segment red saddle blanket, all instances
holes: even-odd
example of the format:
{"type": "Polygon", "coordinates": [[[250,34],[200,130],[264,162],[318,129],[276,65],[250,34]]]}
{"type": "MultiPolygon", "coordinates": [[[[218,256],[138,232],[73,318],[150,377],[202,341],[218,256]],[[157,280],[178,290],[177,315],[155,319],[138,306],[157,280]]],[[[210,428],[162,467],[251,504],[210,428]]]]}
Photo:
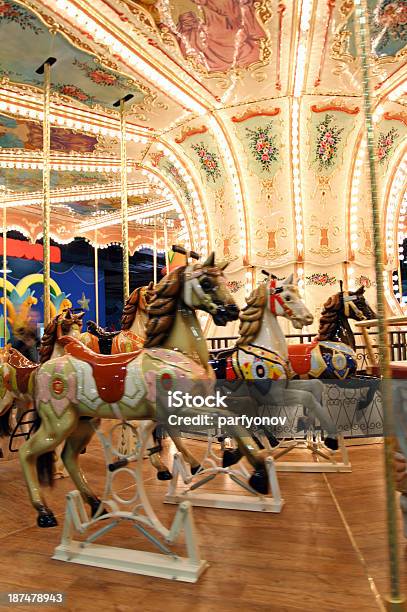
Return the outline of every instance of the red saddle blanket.
{"type": "Polygon", "coordinates": [[[63,345],[66,352],[74,357],[87,363],[92,367],[92,372],[96,383],[100,398],[107,403],[111,404],[117,402],[123,397],[128,363],[140,354],[140,350],[127,353],[121,353],[113,355],[105,355],[96,353],[89,349],[78,339],[68,336],[64,336],[59,339],[59,343],[63,345]]]}
{"type": "Polygon", "coordinates": [[[292,368],[297,375],[304,375],[308,373],[311,367],[311,353],[317,344],[318,343],[303,343],[301,344],[296,344],[288,345],[288,354],[290,363],[292,368]]]}
{"type": "MultiPolygon", "coordinates": [[[[396,379],[407,379],[407,361],[391,361],[390,364],[391,378],[396,379]]],[[[375,365],[371,367],[371,374],[374,376],[380,376],[380,370],[379,366],[375,365]]]]}
{"type": "Polygon", "coordinates": [[[16,378],[17,386],[20,392],[24,394],[28,392],[28,386],[31,374],[39,368],[39,364],[33,362],[21,354],[18,350],[11,348],[9,352],[8,364],[15,369],[16,373],[16,378]]]}

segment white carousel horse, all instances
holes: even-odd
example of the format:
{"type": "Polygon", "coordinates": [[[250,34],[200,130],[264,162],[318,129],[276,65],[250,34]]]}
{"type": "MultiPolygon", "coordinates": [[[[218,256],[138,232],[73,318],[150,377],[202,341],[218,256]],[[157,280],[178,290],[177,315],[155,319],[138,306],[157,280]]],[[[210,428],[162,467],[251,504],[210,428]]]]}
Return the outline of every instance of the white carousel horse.
{"type": "MultiPolygon", "coordinates": [[[[284,406],[301,405],[318,419],[322,427],[328,435],[323,442],[331,450],[338,450],[337,431],[334,423],[321,404],[323,389],[323,383],[317,380],[295,380],[289,363],[287,342],[278,322],[279,316],[289,319],[297,330],[313,322],[313,317],[299,297],[297,285],[293,281],[293,274],[286,279],[281,282],[273,277],[269,282],[260,284],[252,293],[247,301],[247,305],[240,313],[239,338],[235,347],[221,352],[216,359],[211,362],[218,379],[228,383],[246,381],[248,389],[258,402],[284,406]]],[[[236,449],[224,454],[224,459],[231,461],[230,465],[241,457],[240,451],[236,449]]]]}

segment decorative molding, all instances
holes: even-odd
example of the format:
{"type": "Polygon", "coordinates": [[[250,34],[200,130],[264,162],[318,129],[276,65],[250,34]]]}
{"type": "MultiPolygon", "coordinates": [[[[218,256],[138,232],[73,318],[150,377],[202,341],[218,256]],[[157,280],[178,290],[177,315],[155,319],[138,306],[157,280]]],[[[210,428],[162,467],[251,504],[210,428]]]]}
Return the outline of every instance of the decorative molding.
{"type": "Polygon", "coordinates": [[[323,44],[318,72],[317,76],[313,85],[318,88],[321,83],[321,76],[323,68],[325,63],[328,40],[329,31],[332,20],[333,15],[333,11],[335,7],[336,0],[327,0],[328,16],[325,27],[324,37],[323,44]]]}
{"type": "Polygon", "coordinates": [[[188,128],[188,127],[183,129],[180,136],[175,138],[175,142],[178,144],[182,144],[186,139],[192,137],[192,136],[206,133],[209,129],[205,126],[200,126],[202,127],[192,128],[188,128]]]}
{"type": "Polygon", "coordinates": [[[359,113],[360,109],[359,107],[349,108],[342,105],[333,104],[329,104],[324,106],[312,105],[310,110],[315,113],[320,113],[332,111],[343,112],[350,115],[355,115],[359,113]]]}
{"type": "Polygon", "coordinates": [[[383,115],[383,119],[391,121],[391,120],[398,121],[399,121],[403,123],[407,126],[407,114],[405,113],[399,113],[385,112],[383,115]]]}
{"type": "Polygon", "coordinates": [[[276,89],[281,92],[281,62],[282,40],[282,35],[283,21],[284,15],[286,11],[286,6],[281,2],[279,2],[277,11],[278,13],[278,39],[277,43],[276,66],[276,89]]]}
{"type": "Polygon", "coordinates": [[[275,108],[268,110],[260,110],[254,111],[248,110],[240,116],[232,116],[231,120],[235,123],[240,123],[248,120],[255,117],[261,116],[274,117],[281,113],[281,108],[275,108]]]}

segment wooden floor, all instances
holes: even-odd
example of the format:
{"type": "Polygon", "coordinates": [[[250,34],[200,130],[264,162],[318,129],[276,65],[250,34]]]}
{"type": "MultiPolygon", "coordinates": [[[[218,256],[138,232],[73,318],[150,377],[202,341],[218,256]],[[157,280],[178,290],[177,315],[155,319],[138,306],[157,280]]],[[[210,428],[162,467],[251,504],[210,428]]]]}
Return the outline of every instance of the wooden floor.
{"type": "MultiPolygon", "coordinates": [[[[60,519],[60,526],[43,531],[35,526],[35,516],[28,502],[17,460],[0,462],[0,592],[43,589],[66,592],[65,607],[15,606],[16,610],[51,610],[136,612],[230,611],[313,612],[371,612],[384,609],[380,596],[387,592],[387,554],[384,515],[384,492],[381,445],[349,448],[353,469],[352,474],[300,474],[280,473],[279,481],[286,504],[280,515],[197,508],[193,511],[204,557],[211,565],[197,584],[193,585],[59,562],[50,558],[60,540],[66,492],[73,488],[69,479],[60,480],[51,494],[47,492],[49,502],[60,519]]],[[[175,507],[162,504],[166,484],[157,481],[149,464],[145,462],[147,489],[158,515],[169,523],[175,512],[175,507]]],[[[81,458],[86,472],[98,492],[102,493],[104,465],[99,447],[93,442],[89,452],[81,458]]],[[[134,529],[124,526],[105,538],[106,543],[149,549],[134,529]]],[[[407,592],[407,543],[403,539],[401,568],[404,586],[407,592]]],[[[202,451],[202,442],[189,442],[198,454],[202,451]]]]}

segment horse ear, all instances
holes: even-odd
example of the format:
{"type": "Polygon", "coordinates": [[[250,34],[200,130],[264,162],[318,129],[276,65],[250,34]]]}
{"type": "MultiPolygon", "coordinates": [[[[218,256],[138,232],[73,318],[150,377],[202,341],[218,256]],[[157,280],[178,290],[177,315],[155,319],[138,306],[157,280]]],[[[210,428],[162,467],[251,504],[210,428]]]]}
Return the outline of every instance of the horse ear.
{"type": "Polygon", "coordinates": [[[222,271],[226,269],[226,268],[229,264],[229,262],[228,261],[224,261],[219,264],[218,265],[218,266],[222,271]]]}
{"type": "Polygon", "coordinates": [[[293,285],[294,283],[294,276],[292,272],[286,279],[285,278],[282,284],[285,285],[293,285]]]}
{"type": "Polygon", "coordinates": [[[362,284],[356,291],[355,293],[359,296],[362,296],[363,295],[365,291],[365,288],[362,284]]]}
{"type": "Polygon", "coordinates": [[[213,267],[215,264],[215,253],[216,252],[212,251],[206,260],[203,264],[203,267],[213,267]]]}
{"type": "Polygon", "coordinates": [[[81,312],[77,314],[77,319],[81,321],[83,318],[85,314],[85,312],[81,312]]]}

